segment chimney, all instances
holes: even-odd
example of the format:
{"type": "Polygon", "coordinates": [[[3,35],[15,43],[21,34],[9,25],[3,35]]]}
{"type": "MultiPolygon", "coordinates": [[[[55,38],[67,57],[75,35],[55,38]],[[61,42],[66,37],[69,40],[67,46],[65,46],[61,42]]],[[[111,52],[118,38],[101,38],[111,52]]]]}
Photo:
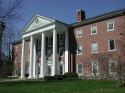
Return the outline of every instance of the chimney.
{"type": "Polygon", "coordinates": [[[78,22],[85,20],[85,11],[84,11],[80,9],[79,8],[76,12],[76,18],[78,22]]]}

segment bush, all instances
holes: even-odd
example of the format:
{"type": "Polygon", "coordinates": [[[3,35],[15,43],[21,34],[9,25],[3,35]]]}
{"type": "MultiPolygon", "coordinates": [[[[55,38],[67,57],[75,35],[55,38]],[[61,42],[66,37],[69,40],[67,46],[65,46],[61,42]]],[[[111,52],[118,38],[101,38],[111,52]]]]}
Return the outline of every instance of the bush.
{"type": "Polygon", "coordinates": [[[117,83],[117,87],[125,87],[125,81],[120,81],[117,83]]]}
{"type": "Polygon", "coordinates": [[[68,72],[64,74],[64,78],[71,78],[69,79],[74,78],[74,79],[78,78],[78,74],[74,72],[68,72]]]}
{"type": "Polygon", "coordinates": [[[65,76],[61,75],[54,75],[54,80],[63,80],[63,77],[65,76]]]}
{"type": "Polygon", "coordinates": [[[28,78],[29,76],[29,74],[25,74],[25,77],[28,78]]]}
{"type": "Polygon", "coordinates": [[[65,75],[60,75],[48,76],[44,76],[44,80],[47,81],[60,80],[67,80],[78,79],[78,74],[73,72],[69,72],[67,73],[63,74],[65,75]]]}
{"type": "Polygon", "coordinates": [[[54,76],[44,76],[44,80],[47,81],[49,81],[54,80],[54,76]]]}

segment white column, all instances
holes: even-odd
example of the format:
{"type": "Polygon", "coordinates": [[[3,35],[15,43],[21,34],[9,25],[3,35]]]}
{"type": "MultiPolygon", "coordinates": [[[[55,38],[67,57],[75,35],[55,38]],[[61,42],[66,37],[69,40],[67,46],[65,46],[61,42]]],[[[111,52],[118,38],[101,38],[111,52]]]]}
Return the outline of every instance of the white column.
{"type": "Polygon", "coordinates": [[[45,75],[45,33],[42,33],[41,48],[41,59],[40,72],[40,77],[44,77],[45,75]]]}
{"type": "Polygon", "coordinates": [[[68,63],[69,65],[68,60],[68,56],[69,58],[68,51],[68,43],[69,45],[68,40],[68,31],[66,31],[65,34],[65,73],[68,72],[68,63]]]}
{"type": "Polygon", "coordinates": [[[21,74],[20,78],[24,78],[25,76],[25,39],[23,37],[22,42],[22,50],[21,63],[21,74]]]}
{"type": "Polygon", "coordinates": [[[53,77],[56,73],[57,74],[56,68],[57,68],[56,64],[57,66],[56,62],[57,64],[57,33],[55,29],[53,29],[53,52],[52,65],[52,75],[53,77]]]}
{"type": "Polygon", "coordinates": [[[33,78],[36,78],[36,42],[34,42],[33,49],[34,49],[33,54],[33,78]]]}
{"type": "Polygon", "coordinates": [[[33,78],[33,48],[34,42],[34,38],[35,37],[31,36],[30,47],[30,56],[29,69],[29,78],[28,76],[29,79],[33,78]]]}

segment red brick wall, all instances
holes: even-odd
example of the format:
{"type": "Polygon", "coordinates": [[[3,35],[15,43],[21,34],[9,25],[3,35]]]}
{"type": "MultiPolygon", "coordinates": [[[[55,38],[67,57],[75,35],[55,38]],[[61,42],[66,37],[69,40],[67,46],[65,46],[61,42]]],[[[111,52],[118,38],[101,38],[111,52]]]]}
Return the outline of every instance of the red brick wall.
{"type": "MultiPolygon", "coordinates": [[[[115,39],[116,43],[116,52],[120,53],[118,52],[120,52],[120,47],[117,40],[119,40],[121,36],[120,33],[124,31],[125,31],[124,28],[125,30],[125,16],[121,16],[119,17],[113,18],[114,22],[114,28],[115,30],[111,32],[108,32],[107,29],[107,21],[109,20],[106,20],[95,23],[83,26],[81,26],[82,28],[82,37],[76,38],[71,37],[74,39],[74,43],[73,41],[72,46],[74,46],[74,48],[76,47],[76,43],[78,43],[82,44],[82,55],[76,55],[75,53],[75,49],[73,49],[74,53],[74,56],[72,58],[72,64],[74,60],[74,62],[76,62],[74,67],[76,67],[76,64],[80,63],[84,63],[84,62],[86,59],[87,58],[91,55],[91,43],[96,42],[98,43],[98,53],[103,53],[108,52],[108,40],[111,39],[115,39]],[[97,27],[97,34],[95,35],[91,35],[91,27],[92,25],[96,25],[97,27]]],[[[84,71],[83,73],[89,75],[87,74],[91,74],[90,70],[89,72],[90,69],[86,68],[84,68],[85,73],[84,71]]],[[[74,34],[76,30],[75,29],[77,28],[74,28],[73,30],[74,34]]]]}
{"type": "MultiPolygon", "coordinates": [[[[14,61],[14,66],[13,75],[15,75],[16,71],[19,71],[20,73],[21,69],[21,59],[22,47],[22,43],[18,43],[13,45],[13,49],[14,57],[13,55],[14,58],[13,63],[14,61]],[[17,62],[18,60],[18,63],[16,63],[16,62],[16,58],[18,58],[17,62]],[[17,47],[17,48],[16,49],[16,47],[17,47]]],[[[26,48],[26,68],[29,64],[29,60],[28,58],[29,52],[29,42],[26,42],[25,46],[26,48]]]]}

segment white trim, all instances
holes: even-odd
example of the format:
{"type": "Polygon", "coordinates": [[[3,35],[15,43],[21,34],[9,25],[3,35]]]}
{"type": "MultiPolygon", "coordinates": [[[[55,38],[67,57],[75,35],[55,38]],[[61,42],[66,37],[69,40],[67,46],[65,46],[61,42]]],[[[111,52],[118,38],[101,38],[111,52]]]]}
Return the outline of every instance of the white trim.
{"type": "Polygon", "coordinates": [[[97,42],[93,42],[92,44],[91,42],[91,52],[92,54],[97,53],[98,53],[98,43],[97,42]],[[97,46],[97,51],[94,52],[93,48],[93,44],[96,44],[97,46]]]}
{"type": "Polygon", "coordinates": [[[107,23],[107,31],[110,32],[111,32],[115,30],[114,27],[114,20],[112,19],[110,20],[108,20],[107,23]],[[113,29],[109,29],[109,22],[113,22],[113,29]]]}
{"type": "Polygon", "coordinates": [[[91,25],[91,35],[93,35],[97,34],[97,25],[93,25],[92,27],[91,25]],[[92,33],[92,31],[95,26],[96,29],[96,33],[92,33]]]}
{"type": "Polygon", "coordinates": [[[84,64],[80,63],[76,65],[76,71],[78,75],[83,75],[83,65],[84,64]],[[78,73],[78,65],[82,65],[82,73],[78,73]]]}
{"type": "Polygon", "coordinates": [[[116,51],[116,43],[115,39],[109,39],[108,42],[108,51],[116,51]],[[114,45],[115,49],[111,50],[110,49],[110,42],[109,44],[110,40],[114,40],[114,45]]]}
{"type": "Polygon", "coordinates": [[[40,18],[54,23],[56,21],[54,20],[49,18],[36,14],[35,14],[30,21],[24,28],[22,32],[25,32],[34,21],[37,17],[37,19],[40,18]]]}
{"type": "Polygon", "coordinates": [[[51,26],[40,29],[26,34],[22,35],[22,38],[28,37],[32,35],[41,33],[45,31],[51,30],[55,28],[55,25],[51,25],[51,26]]]}

